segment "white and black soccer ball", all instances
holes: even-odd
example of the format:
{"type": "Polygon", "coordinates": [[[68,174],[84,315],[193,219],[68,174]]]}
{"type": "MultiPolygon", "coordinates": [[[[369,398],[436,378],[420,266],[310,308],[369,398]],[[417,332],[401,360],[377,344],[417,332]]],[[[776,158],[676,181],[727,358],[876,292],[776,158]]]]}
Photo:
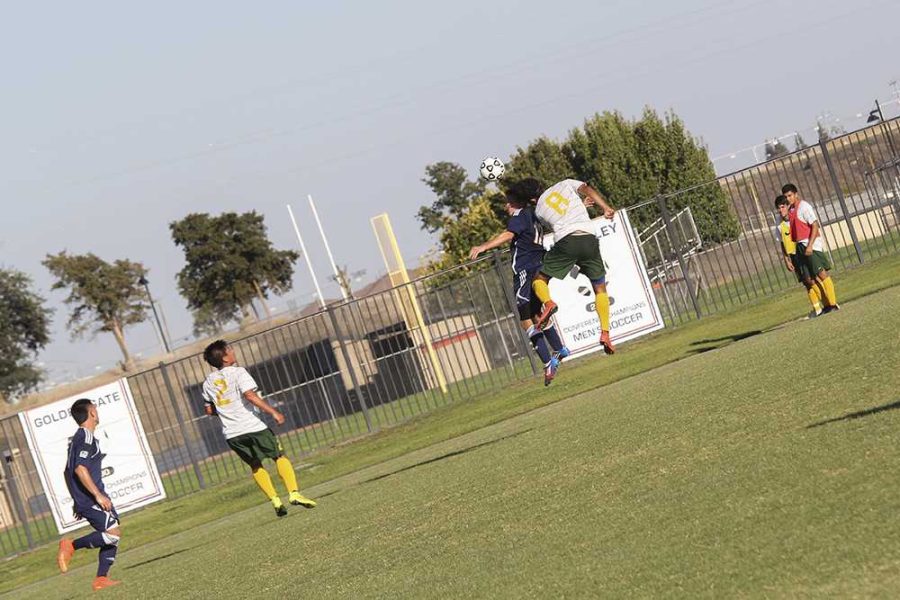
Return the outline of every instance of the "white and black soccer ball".
{"type": "Polygon", "coordinates": [[[497,158],[493,157],[485,157],[481,163],[480,168],[480,174],[485,180],[494,181],[502,177],[505,171],[505,164],[497,158]]]}

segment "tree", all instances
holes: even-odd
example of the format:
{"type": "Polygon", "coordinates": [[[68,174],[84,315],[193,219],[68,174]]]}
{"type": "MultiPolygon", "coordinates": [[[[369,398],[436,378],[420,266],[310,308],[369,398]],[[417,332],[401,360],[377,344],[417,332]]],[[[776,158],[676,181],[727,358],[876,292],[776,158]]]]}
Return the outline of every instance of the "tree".
{"type": "Polygon", "coordinates": [[[797,151],[805,149],[808,147],[803,138],[801,134],[797,132],[794,137],[794,143],[796,152],[797,151]]]}
{"type": "Polygon", "coordinates": [[[828,142],[831,138],[830,134],[827,127],[823,124],[821,120],[817,120],[816,129],[818,133],[818,141],[823,143],[828,142]]]}
{"type": "Polygon", "coordinates": [[[770,160],[790,154],[790,152],[786,146],[778,139],[774,139],[766,143],[765,148],[765,152],[766,160],[770,160]]]}
{"type": "Polygon", "coordinates": [[[474,246],[491,238],[505,229],[505,220],[501,220],[497,215],[493,206],[496,201],[490,194],[484,194],[472,202],[461,216],[456,220],[448,221],[441,230],[440,241],[442,252],[439,258],[431,263],[428,270],[432,272],[440,271],[463,263],[468,261],[469,250],[474,246]]]}
{"type": "MultiPolygon", "coordinates": [[[[739,225],[725,193],[715,181],[716,173],[705,148],[687,132],[682,121],[672,112],[662,118],[652,109],[646,108],[640,120],[628,121],[618,113],[603,113],[586,120],[583,127],[572,131],[566,144],[578,179],[588,182],[609,198],[615,207],[624,207],[651,199],[658,194],[668,194],[690,189],[674,197],[671,203],[675,210],[689,206],[702,239],[710,243],[735,239],[739,232],[739,225]]],[[[658,217],[656,206],[652,205],[631,212],[631,222],[638,229],[658,217]]]]}
{"type": "Polygon", "coordinates": [[[430,206],[420,206],[417,216],[423,228],[429,232],[434,233],[440,230],[448,220],[459,218],[467,209],[470,203],[484,192],[486,183],[480,179],[474,182],[469,180],[464,169],[460,165],[449,162],[440,162],[426,166],[426,177],[421,180],[430,187],[437,198],[430,206]]]}
{"type": "Polygon", "coordinates": [[[268,315],[269,309],[266,301],[271,293],[279,295],[291,290],[294,265],[300,254],[291,250],[276,250],[267,236],[263,215],[253,211],[242,214],[230,212],[214,217],[207,214],[191,214],[169,225],[175,244],[183,249],[187,265],[177,275],[179,291],[186,298],[195,318],[195,330],[202,331],[233,321],[245,321],[250,318],[253,299],[257,297],[268,315]]]}
{"type": "Polygon", "coordinates": [[[42,264],[58,279],[51,289],[69,289],[69,295],[64,302],[73,307],[67,325],[75,338],[88,333],[109,332],[113,334],[123,355],[123,367],[128,371],[135,367],[126,344],[124,331],[127,326],[143,322],[150,307],[144,290],[138,281],[148,273],[142,264],[124,259],[109,263],[91,253],[84,255],[70,255],[63,251],[55,255],[48,255],[42,264]]]}
{"type": "Polygon", "coordinates": [[[42,372],[33,364],[38,352],[49,342],[49,325],[52,311],[44,306],[44,299],[31,290],[32,281],[23,273],[9,269],[0,269],[0,398],[12,399],[33,389],[42,380],[42,372]]]}

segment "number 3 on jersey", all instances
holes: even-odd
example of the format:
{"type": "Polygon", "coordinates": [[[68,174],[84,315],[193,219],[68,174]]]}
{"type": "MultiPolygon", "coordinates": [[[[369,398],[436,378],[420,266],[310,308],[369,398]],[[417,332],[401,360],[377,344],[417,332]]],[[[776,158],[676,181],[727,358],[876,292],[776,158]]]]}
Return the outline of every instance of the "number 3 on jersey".
{"type": "Polygon", "coordinates": [[[558,192],[553,192],[545,199],[545,203],[553,210],[561,216],[566,214],[568,205],[570,201],[558,192]]]}
{"type": "Polygon", "coordinates": [[[221,407],[230,404],[231,400],[224,397],[224,395],[228,389],[227,381],[224,379],[218,379],[213,381],[213,384],[216,389],[216,405],[221,407]]]}

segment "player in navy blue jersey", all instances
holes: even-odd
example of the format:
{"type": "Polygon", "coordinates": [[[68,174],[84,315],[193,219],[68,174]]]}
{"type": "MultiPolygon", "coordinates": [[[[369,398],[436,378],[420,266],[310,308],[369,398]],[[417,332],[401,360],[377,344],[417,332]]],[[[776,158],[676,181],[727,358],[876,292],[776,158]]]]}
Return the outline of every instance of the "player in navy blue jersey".
{"type": "Polygon", "coordinates": [[[483,244],[473,247],[470,252],[470,259],[474,260],[483,252],[509,244],[512,254],[513,286],[519,317],[535,350],[544,364],[544,377],[545,385],[549,385],[555,376],[559,367],[560,360],[569,355],[568,349],[564,346],[556,329],[548,326],[542,330],[534,326],[534,318],[541,313],[542,307],[540,301],[532,294],[532,283],[536,274],[540,271],[545,251],[542,242],[542,230],[532,207],[522,203],[516,198],[507,197],[505,208],[509,217],[506,230],[483,244]]]}
{"type": "Polygon", "coordinates": [[[75,551],[83,549],[99,549],[99,562],[96,576],[91,587],[96,591],[120,583],[109,579],[107,575],[115,559],[121,534],[118,515],[110,499],[107,495],[102,480],[102,461],[104,457],[94,432],[99,422],[97,408],[89,399],[78,399],[69,410],[79,427],[71,439],[68,451],[68,457],[64,473],[66,484],[72,498],[74,515],[79,519],[85,519],[95,531],[73,541],[67,538],[60,541],[57,562],[61,572],[66,573],[75,551]]]}

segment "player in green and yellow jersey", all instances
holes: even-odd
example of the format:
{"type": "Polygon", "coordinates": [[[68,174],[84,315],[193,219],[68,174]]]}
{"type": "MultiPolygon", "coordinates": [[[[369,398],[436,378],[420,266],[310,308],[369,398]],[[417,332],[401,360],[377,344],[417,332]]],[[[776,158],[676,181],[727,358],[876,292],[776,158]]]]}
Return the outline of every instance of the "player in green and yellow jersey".
{"type": "Polygon", "coordinates": [[[824,295],[818,282],[803,268],[800,258],[797,253],[797,244],[793,240],[791,236],[789,217],[790,204],[785,195],[778,195],[775,200],[775,205],[781,218],[778,228],[780,236],[782,254],[785,261],[786,268],[797,276],[798,281],[806,288],[809,301],[812,307],[809,317],[819,316],[823,311],[822,299],[824,295]]]}

